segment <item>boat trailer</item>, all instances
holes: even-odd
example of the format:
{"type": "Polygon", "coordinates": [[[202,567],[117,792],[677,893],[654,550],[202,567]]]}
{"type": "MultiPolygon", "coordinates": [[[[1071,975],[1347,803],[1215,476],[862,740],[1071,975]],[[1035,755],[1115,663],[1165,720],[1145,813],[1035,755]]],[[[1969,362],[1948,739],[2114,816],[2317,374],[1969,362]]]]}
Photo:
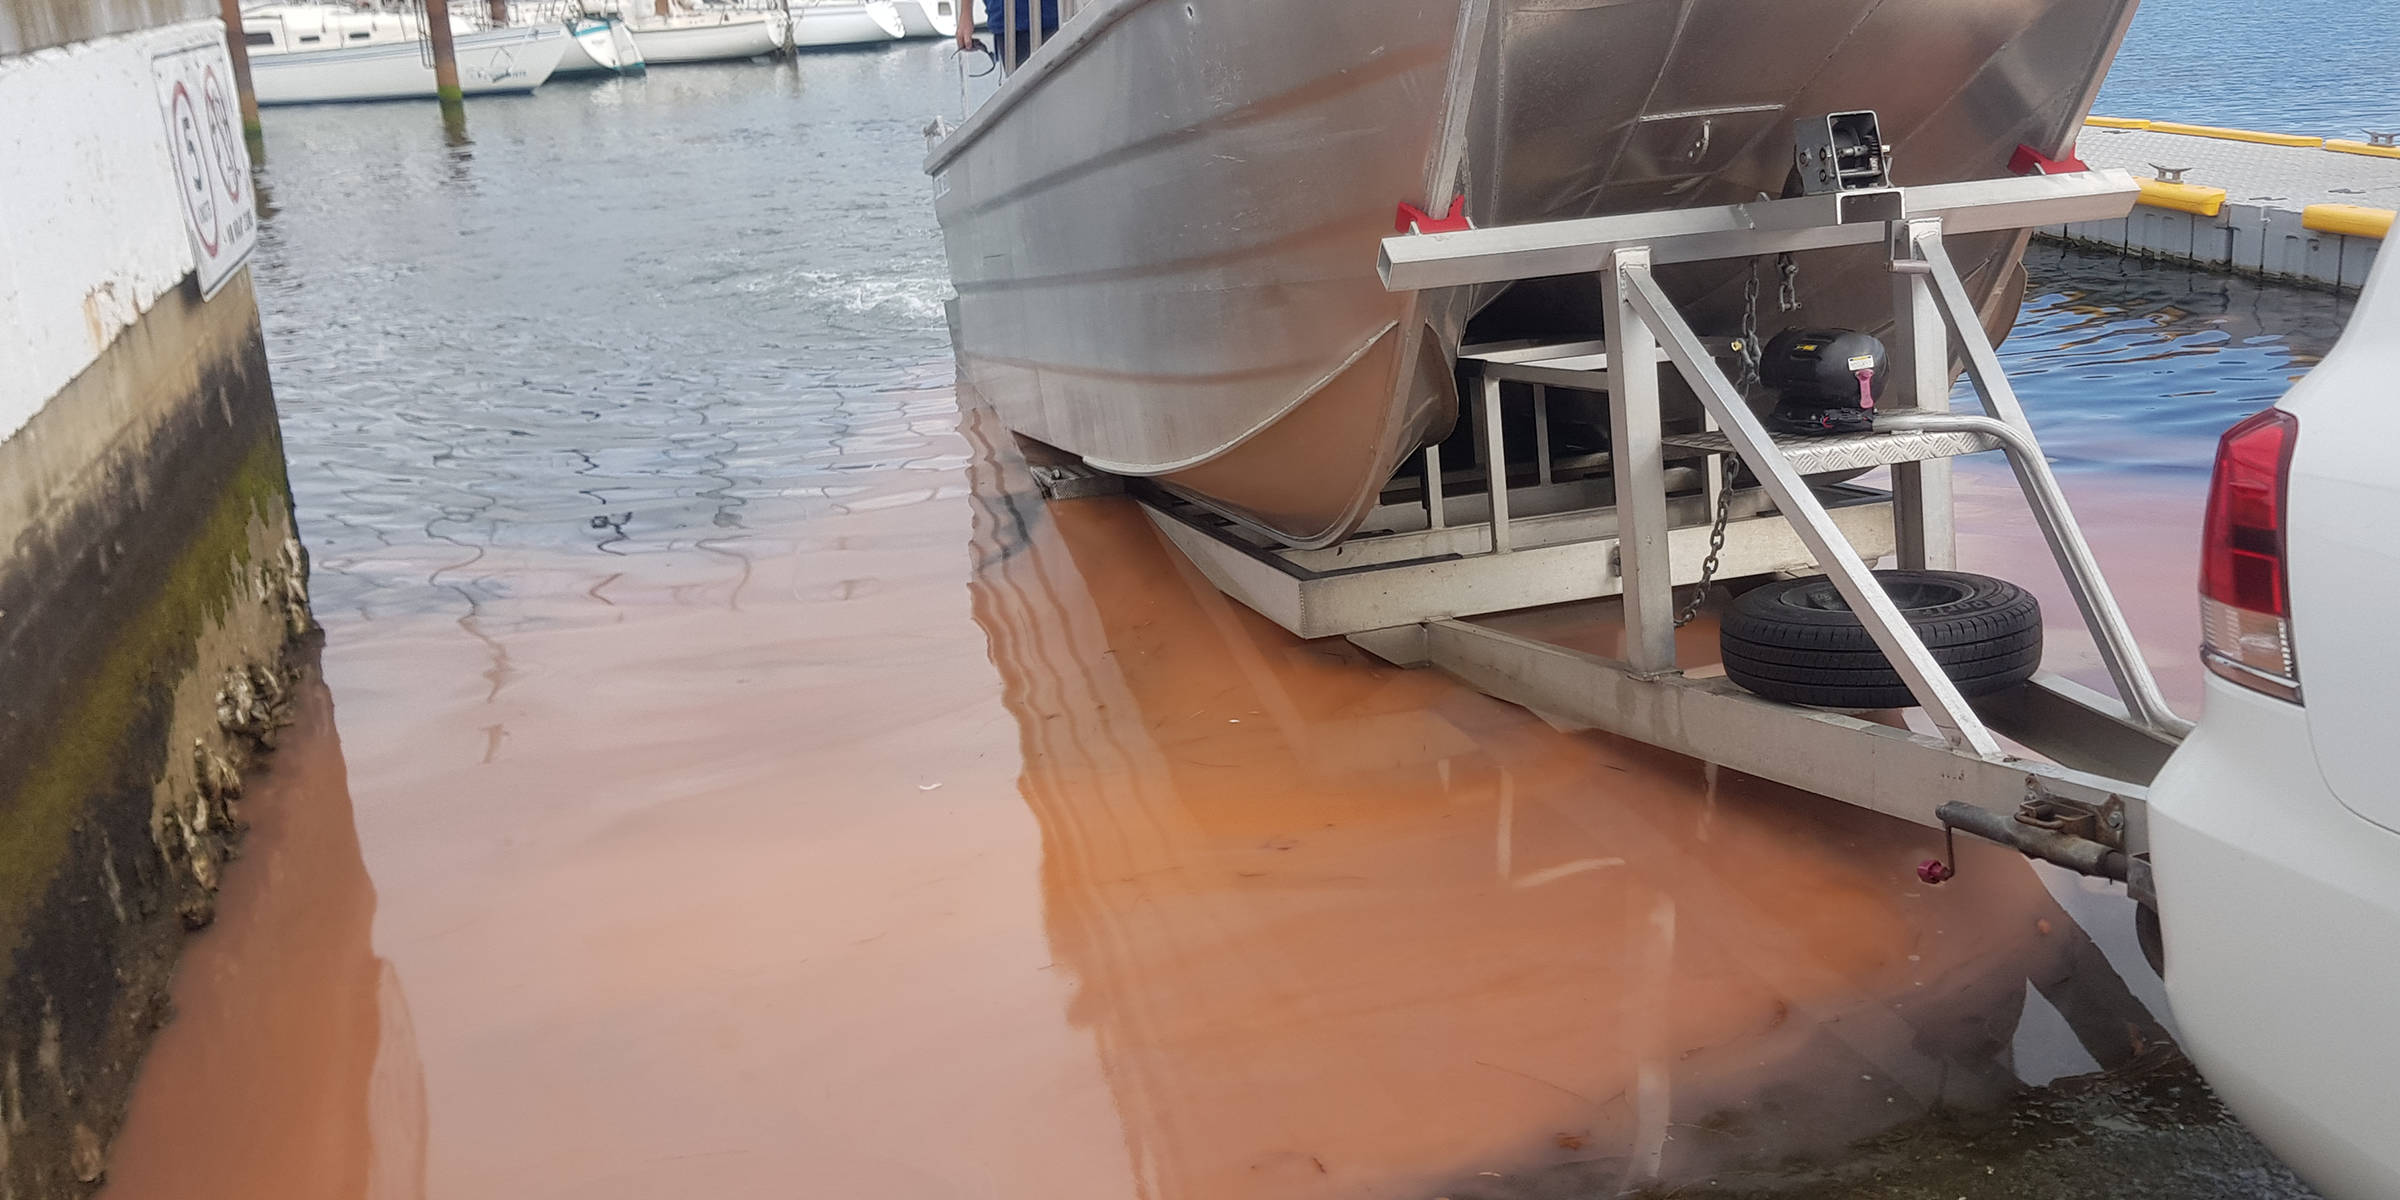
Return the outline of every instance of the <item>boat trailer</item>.
{"type": "MultiPolygon", "coordinates": [[[[1966,831],[2087,874],[2125,880],[2134,899],[2150,905],[2145,788],[2190,726],[2166,705],[2053,475],[1944,243],[1945,236],[2109,219],[2128,213],[2139,188],[2125,172],[2099,171],[1908,187],[1873,187],[1742,204],[1388,237],[1379,271],[1388,290],[1425,291],[1587,273],[1604,283],[1606,336],[1587,342],[1467,346],[1460,353],[1479,467],[1445,474],[1438,444],[1424,449],[1423,482],[1397,475],[1355,537],[1322,550],[1287,549],[1160,487],[1128,480],[1155,525],[1218,588],[1302,638],[1342,636],[1395,665],[1435,667],[1486,693],[1542,713],[1935,828],[1966,831]],[[1721,361],[1746,349],[1739,339],[1701,337],[1654,278],[1658,266],[1880,244],[1887,249],[1895,317],[1890,391],[1870,433],[1778,436],[1754,413],[1721,361]],[[1868,561],[1892,555],[1903,568],[1949,570],[1956,557],[1948,458],[2003,452],[2116,687],[2114,698],[2048,673],[1970,703],[1870,573],[1868,561]],[[1714,668],[1678,668],[1674,587],[1701,583],[1711,567],[1719,579],[1821,571],[1831,579],[1934,727],[1925,732],[1751,695],[1714,668]],[[1621,600],[1625,639],[1613,658],[1528,637],[1467,618],[1608,597],[1621,600]],[[1609,443],[1601,454],[1561,455],[1551,441],[1551,396],[1564,391],[1607,396],[1609,443]],[[1533,472],[1511,472],[1502,416],[1503,383],[1533,386],[1533,472]],[[1950,412],[1953,353],[1962,357],[1982,414],[1950,412]],[[1889,492],[1822,478],[1889,466],[1889,492]],[[1757,484],[1735,490],[1724,458],[1736,456],[1757,484]],[[1699,403],[1661,389],[1670,367],[1699,403]]],[[[1933,859],[1919,869],[1928,884],[1947,878],[1952,865],[1933,859]]],[[[1090,486],[1055,468],[1045,477],[1053,490],[1090,486]]]]}

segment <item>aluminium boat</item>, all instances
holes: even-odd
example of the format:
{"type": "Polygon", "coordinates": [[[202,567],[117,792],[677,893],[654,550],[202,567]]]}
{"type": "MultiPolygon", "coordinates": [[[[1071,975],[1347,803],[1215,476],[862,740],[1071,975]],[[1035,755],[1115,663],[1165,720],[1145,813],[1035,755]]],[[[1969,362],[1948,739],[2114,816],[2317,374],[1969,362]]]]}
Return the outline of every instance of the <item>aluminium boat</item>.
{"type": "MultiPolygon", "coordinates": [[[[1355,531],[1402,460],[1452,427],[1458,407],[1454,365],[1461,343],[1598,329],[1597,283],[1571,280],[1421,294],[1386,293],[1374,265],[1404,203],[1441,215],[1455,198],[1477,227],[1756,200],[1794,187],[1794,122],[1862,108],[1878,113],[1898,184],[1921,184],[2001,176],[2019,146],[2064,159],[2132,16],[2132,0],[1087,0],[963,125],[938,136],[927,161],[956,295],[954,335],[961,372],[1015,432],[1073,453],[1100,470],[1148,478],[1288,546],[1324,547],[1355,531]]],[[[1875,329],[1890,322],[1890,285],[1881,253],[1869,248],[1798,255],[1798,311],[1780,311],[1773,268],[1754,310],[1762,333],[1799,323],[1875,329]]],[[[1989,326],[2006,329],[2021,293],[2023,232],[1949,239],[1989,326]]],[[[1737,333],[1751,266],[1663,267],[1659,278],[1706,335],[1737,333]]]]}
{"type": "Polygon", "coordinates": [[[907,31],[899,7],[891,0],[795,0],[792,6],[793,44],[796,48],[823,48],[879,45],[901,39],[907,31]]]}

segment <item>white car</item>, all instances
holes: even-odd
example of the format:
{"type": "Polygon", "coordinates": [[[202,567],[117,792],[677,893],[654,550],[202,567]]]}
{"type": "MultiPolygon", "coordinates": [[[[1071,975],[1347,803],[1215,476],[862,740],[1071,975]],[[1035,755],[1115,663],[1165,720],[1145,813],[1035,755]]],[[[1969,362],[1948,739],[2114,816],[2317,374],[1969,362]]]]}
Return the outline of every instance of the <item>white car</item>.
{"type": "Polygon", "coordinates": [[[2189,1054],[2230,1108],[2308,1182],[2335,1199],[2400,1197],[2400,629],[2384,602],[2400,595],[2400,250],[2384,252],[2335,350],[2276,406],[2236,425],[2220,442],[2202,546],[2203,651],[2209,667],[2205,715],[2151,788],[2152,848],[2167,990],[2189,1054]]]}

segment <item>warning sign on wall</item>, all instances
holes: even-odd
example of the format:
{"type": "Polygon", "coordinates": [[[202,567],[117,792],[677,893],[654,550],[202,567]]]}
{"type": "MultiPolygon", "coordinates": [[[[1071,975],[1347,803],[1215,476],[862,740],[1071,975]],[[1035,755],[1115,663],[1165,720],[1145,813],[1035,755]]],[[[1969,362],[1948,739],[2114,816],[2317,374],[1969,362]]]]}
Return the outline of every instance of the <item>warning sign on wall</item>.
{"type": "Polygon", "coordinates": [[[177,185],[203,296],[211,297],[246,260],[255,244],[258,222],[248,154],[243,140],[228,51],[221,43],[213,42],[159,56],[153,60],[153,72],[177,185]]]}

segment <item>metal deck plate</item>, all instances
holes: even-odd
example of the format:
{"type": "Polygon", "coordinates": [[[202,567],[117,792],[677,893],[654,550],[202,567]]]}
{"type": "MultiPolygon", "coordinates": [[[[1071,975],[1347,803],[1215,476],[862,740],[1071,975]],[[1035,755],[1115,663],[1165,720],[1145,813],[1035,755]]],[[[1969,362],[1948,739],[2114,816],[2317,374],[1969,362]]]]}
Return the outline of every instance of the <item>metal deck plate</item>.
{"type": "MultiPolygon", "coordinates": [[[[1800,475],[1852,470],[1967,455],[2000,448],[1997,440],[1987,435],[1970,433],[1867,432],[1816,437],[1777,435],[1774,443],[1800,475]]],[[[1661,439],[1667,447],[1688,451],[1721,454],[1734,453],[1732,442],[1723,432],[1668,434],[1661,439]]]]}

